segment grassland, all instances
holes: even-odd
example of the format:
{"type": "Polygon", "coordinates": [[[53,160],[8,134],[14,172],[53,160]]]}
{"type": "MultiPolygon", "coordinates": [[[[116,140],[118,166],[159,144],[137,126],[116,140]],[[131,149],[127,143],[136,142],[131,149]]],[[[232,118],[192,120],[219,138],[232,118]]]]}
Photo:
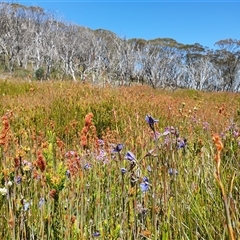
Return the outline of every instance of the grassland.
{"type": "Polygon", "coordinates": [[[188,90],[177,90],[173,92],[160,90],[154,90],[146,86],[118,87],[99,87],[81,83],[61,82],[33,82],[29,83],[5,80],[0,82],[0,113],[1,117],[0,134],[0,239],[64,239],[68,240],[101,239],[226,239],[240,239],[240,103],[240,94],[226,93],[211,93],[188,90]]]}

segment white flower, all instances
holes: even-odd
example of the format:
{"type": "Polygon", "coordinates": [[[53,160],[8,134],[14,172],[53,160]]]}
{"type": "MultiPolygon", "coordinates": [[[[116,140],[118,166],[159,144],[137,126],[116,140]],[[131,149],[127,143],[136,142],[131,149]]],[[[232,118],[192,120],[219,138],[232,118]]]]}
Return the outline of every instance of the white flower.
{"type": "Polygon", "coordinates": [[[2,196],[6,195],[7,193],[7,189],[5,188],[0,188],[0,194],[2,194],[2,196]]]}
{"type": "Polygon", "coordinates": [[[8,181],[7,185],[10,187],[13,185],[12,181],[8,181]]]}

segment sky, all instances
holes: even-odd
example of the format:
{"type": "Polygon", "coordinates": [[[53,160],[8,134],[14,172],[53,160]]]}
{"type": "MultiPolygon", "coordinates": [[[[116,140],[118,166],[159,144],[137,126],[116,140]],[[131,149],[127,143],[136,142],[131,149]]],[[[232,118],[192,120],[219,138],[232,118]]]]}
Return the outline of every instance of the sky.
{"type": "Polygon", "coordinates": [[[191,0],[187,1],[173,0],[166,1],[160,0],[151,1],[135,0],[123,0],[119,1],[109,0],[104,1],[96,0],[84,0],[66,1],[61,0],[57,1],[52,0],[27,0],[17,1],[11,0],[11,2],[17,3],[28,6],[37,6],[41,7],[47,11],[53,12],[63,20],[69,22],[92,29],[103,29],[112,31],[120,37],[128,39],[133,38],[141,38],[147,40],[158,38],[171,38],[180,43],[187,44],[191,44],[198,43],[211,49],[216,47],[214,45],[217,41],[230,38],[240,40],[240,0],[230,1],[232,0],[219,0],[215,1],[203,0],[191,0]]]}

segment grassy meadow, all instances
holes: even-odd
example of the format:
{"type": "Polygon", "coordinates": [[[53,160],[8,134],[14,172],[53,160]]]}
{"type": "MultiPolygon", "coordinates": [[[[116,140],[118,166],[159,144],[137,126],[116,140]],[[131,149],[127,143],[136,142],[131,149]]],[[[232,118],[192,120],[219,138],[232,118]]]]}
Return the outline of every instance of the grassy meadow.
{"type": "Polygon", "coordinates": [[[75,240],[104,239],[108,240],[161,239],[240,239],[240,95],[232,93],[209,93],[183,89],[172,92],[165,90],[154,90],[147,86],[113,87],[108,86],[103,88],[82,83],[62,82],[21,82],[2,80],[0,84],[0,211],[0,239],[53,239],[75,240]]]}

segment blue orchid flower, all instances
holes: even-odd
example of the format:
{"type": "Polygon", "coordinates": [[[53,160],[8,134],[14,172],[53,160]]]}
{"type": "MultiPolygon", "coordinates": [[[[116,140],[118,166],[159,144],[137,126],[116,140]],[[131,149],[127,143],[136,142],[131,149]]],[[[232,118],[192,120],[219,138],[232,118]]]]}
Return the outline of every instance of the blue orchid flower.
{"type": "Polygon", "coordinates": [[[129,160],[130,162],[135,161],[136,161],[136,157],[135,156],[132,152],[128,151],[125,156],[125,159],[129,160]]]}

